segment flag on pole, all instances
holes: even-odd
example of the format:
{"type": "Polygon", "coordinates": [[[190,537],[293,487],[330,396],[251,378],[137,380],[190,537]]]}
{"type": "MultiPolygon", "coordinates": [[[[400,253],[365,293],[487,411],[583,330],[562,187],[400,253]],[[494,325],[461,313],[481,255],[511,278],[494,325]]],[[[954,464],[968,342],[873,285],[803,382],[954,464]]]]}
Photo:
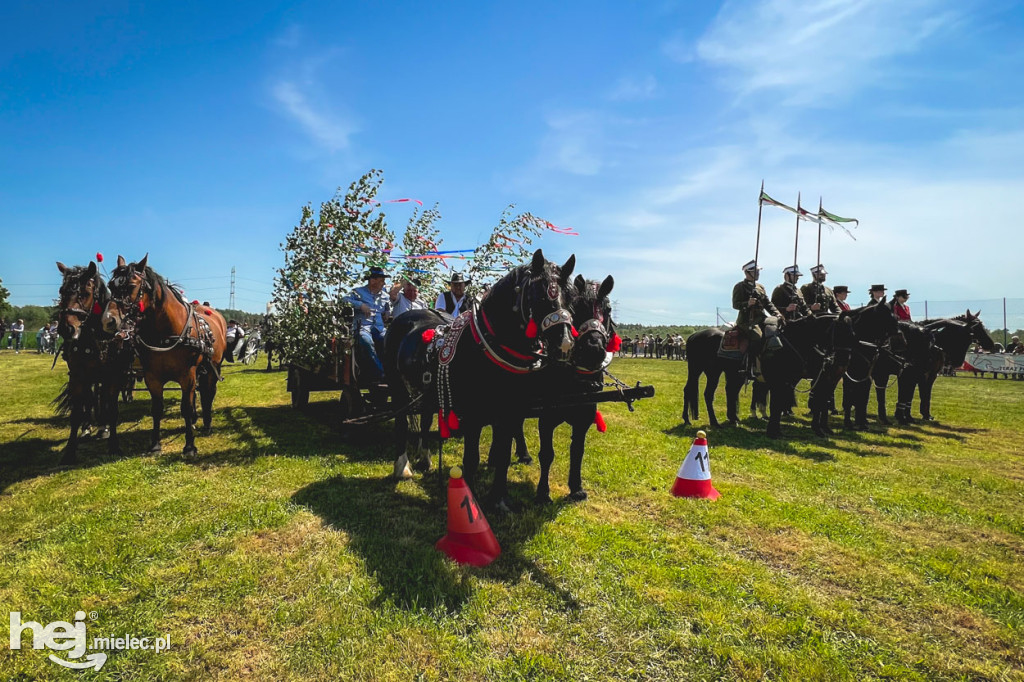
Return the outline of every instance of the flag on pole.
{"type": "Polygon", "coordinates": [[[851,218],[844,218],[826,211],[819,206],[819,213],[813,218],[807,218],[827,227],[831,230],[835,227],[839,227],[852,239],[856,241],[856,239],[843,223],[854,223],[854,227],[859,226],[859,220],[851,218]]]}
{"type": "Polygon", "coordinates": [[[773,199],[762,190],[759,200],[762,205],[768,205],[781,208],[790,212],[796,214],[797,210],[776,200],[773,199]]]}
{"type": "Polygon", "coordinates": [[[821,207],[818,212],[820,216],[834,223],[848,223],[852,222],[859,226],[859,220],[851,218],[844,218],[826,211],[821,207]]]}

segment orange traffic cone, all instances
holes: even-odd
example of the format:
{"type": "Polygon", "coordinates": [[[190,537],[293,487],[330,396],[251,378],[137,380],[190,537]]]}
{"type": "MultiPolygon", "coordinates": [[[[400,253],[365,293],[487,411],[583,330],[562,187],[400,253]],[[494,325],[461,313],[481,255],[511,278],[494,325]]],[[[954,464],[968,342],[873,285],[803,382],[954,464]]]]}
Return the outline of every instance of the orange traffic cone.
{"type": "Polygon", "coordinates": [[[501,554],[501,549],[486,519],[462,476],[462,471],[458,466],[451,469],[448,489],[447,522],[448,533],[435,544],[436,548],[458,563],[484,567],[494,561],[501,554]]]}
{"type": "Polygon", "coordinates": [[[679,497],[704,498],[713,500],[718,498],[720,494],[713,486],[711,480],[709,457],[705,431],[698,431],[695,439],[686,458],[679,468],[676,479],[671,491],[674,496],[679,497]]]}

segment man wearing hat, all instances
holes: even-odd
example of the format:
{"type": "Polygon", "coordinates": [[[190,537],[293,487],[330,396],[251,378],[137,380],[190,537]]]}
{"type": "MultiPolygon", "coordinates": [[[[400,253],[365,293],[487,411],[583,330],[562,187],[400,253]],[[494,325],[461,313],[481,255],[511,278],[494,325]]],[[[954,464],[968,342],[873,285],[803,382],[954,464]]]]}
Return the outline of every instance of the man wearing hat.
{"type": "Polygon", "coordinates": [[[851,307],[846,301],[849,293],[849,289],[847,285],[838,285],[832,290],[838,307],[840,311],[849,311],[851,307]]]}
{"type": "Polygon", "coordinates": [[[453,316],[457,316],[469,308],[469,300],[466,295],[466,287],[469,281],[461,272],[453,272],[448,283],[450,288],[449,291],[443,292],[439,295],[435,304],[435,309],[439,309],[444,310],[453,316]]]}
{"type": "Polygon", "coordinates": [[[732,305],[737,311],[736,327],[749,339],[749,352],[752,357],[757,357],[760,351],[763,334],[762,326],[768,316],[779,317],[779,312],[768,296],[764,287],[757,281],[760,270],[755,261],[751,260],[743,266],[744,278],[733,287],[732,305]]]}
{"type": "Polygon", "coordinates": [[[424,309],[428,306],[419,296],[419,289],[421,285],[421,281],[417,278],[396,280],[390,289],[389,294],[392,305],[392,315],[396,317],[409,310],[424,309]]]}
{"type": "Polygon", "coordinates": [[[911,313],[907,301],[909,297],[909,292],[905,289],[900,289],[895,292],[894,298],[893,311],[898,320],[911,321],[911,313]]]}
{"type": "Polygon", "coordinates": [[[802,274],[796,264],[784,268],[784,282],[776,287],[771,297],[771,301],[781,311],[785,321],[794,321],[812,314],[811,311],[796,285],[797,281],[802,274]]]}
{"type": "Polygon", "coordinates": [[[357,340],[371,366],[365,369],[364,380],[371,382],[379,381],[383,375],[383,369],[379,357],[382,351],[385,333],[385,320],[389,319],[391,314],[390,296],[384,291],[384,280],[388,276],[381,267],[372,266],[366,274],[367,284],[354,289],[341,300],[355,307],[355,322],[358,333],[357,340]]]}
{"type": "Polygon", "coordinates": [[[869,290],[869,300],[867,306],[875,305],[885,300],[886,296],[886,287],[882,284],[874,284],[869,290]]]}
{"type": "Polygon", "coordinates": [[[823,265],[819,264],[811,269],[812,281],[800,288],[802,295],[814,316],[840,312],[833,290],[825,285],[827,273],[823,265]]]}

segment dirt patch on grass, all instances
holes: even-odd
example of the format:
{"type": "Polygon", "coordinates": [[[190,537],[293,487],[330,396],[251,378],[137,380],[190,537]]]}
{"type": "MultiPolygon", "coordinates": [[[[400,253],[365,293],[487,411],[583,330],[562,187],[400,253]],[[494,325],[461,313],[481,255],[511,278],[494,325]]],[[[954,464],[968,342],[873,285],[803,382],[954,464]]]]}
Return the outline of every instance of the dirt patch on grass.
{"type": "Polygon", "coordinates": [[[307,544],[316,543],[320,535],[331,533],[324,525],[322,520],[312,515],[306,514],[300,514],[280,528],[260,530],[239,539],[237,545],[237,551],[242,554],[272,555],[276,556],[294,553],[307,544]]]}

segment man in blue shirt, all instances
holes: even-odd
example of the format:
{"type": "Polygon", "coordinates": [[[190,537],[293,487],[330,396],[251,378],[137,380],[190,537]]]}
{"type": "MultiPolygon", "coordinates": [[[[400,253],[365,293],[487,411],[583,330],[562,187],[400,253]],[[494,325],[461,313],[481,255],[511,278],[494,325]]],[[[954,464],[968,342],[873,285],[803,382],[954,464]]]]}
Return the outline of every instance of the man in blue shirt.
{"type": "Polygon", "coordinates": [[[366,273],[367,284],[354,290],[342,300],[355,308],[356,327],[358,334],[357,341],[364,352],[364,358],[369,360],[370,367],[364,367],[363,379],[372,382],[380,381],[383,376],[383,369],[379,358],[383,348],[385,330],[384,321],[391,318],[391,306],[389,294],[384,291],[384,281],[387,276],[382,268],[374,266],[366,273]]]}

